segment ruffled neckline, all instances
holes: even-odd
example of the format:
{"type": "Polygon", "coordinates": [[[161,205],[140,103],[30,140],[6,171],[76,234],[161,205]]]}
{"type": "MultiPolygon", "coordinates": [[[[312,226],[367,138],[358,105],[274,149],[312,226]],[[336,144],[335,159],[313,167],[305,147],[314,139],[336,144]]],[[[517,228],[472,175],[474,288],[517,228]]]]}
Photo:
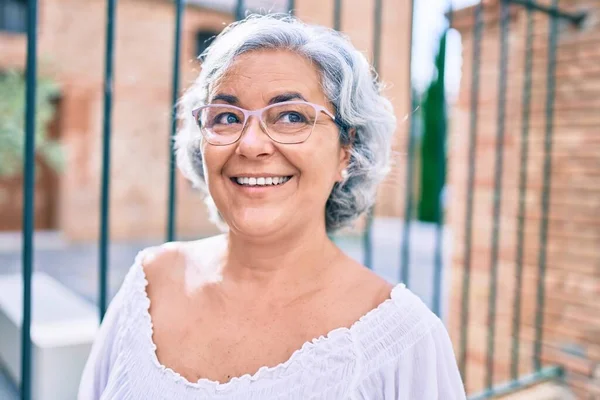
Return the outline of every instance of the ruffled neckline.
{"type": "Polygon", "coordinates": [[[345,337],[352,342],[355,333],[377,321],[382,314],[387,314],[390,308],[398,306],[403,293],[408,292],[406,286],[401,283],[393,287],[390,297],[362,316],[349,327],[342,327],[334,329],[325,334],[304,343],[300,348],[295,350],[287,360],[274,366],[262,366],[254,373],[231,378],[229,381],[223,383],[206,378],[201,378],[193,383],[174,370],[164,365],[159,361],[156,353],[157,347],[153,340],[154,329],[150,311],[150,299],[147,293],[148,281],[142,263],[145,252],[144,250],[137,254],[133,268],[135,269],[134,288],[136,298],[141,304],[141,309],[137,310],[142,316],[143,321],[141,329],[145,344],[149,350],[149,354],[152,364],[156,368],[170,379],[178,383],[195,389],[207,391],[213,393],[238,390],[264,378],[273,379],[282,378],[293,373],[302,367],[302,361],[312,353],[332,347],[335,341],[345,337]]]}

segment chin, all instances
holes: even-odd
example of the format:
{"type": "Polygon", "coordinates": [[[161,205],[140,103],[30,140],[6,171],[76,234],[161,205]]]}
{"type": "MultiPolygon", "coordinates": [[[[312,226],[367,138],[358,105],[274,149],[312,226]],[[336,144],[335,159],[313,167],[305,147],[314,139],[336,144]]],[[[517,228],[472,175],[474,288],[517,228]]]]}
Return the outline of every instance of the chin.
{"type": "Polygon", "coordinates": [[[230,214],[228,224],[231,230],[242,235],[255,237],[268,236],[285,230],[290,224],[291,216],[281,210],[279,212],[272,207],[263,207],[261,208],[247,209],[242,212],[230,214]]]}

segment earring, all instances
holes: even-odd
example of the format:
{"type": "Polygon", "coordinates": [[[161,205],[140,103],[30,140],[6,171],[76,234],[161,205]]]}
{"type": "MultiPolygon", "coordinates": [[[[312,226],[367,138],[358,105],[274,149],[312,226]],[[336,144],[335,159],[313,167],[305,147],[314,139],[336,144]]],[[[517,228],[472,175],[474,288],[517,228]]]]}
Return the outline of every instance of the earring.
{"type": "Polygon", "coordinates": [[[348,178],[349,174],[347,169],[343,169],[341,172],[341,176],[343,180],[346,180],[348,178]]]}

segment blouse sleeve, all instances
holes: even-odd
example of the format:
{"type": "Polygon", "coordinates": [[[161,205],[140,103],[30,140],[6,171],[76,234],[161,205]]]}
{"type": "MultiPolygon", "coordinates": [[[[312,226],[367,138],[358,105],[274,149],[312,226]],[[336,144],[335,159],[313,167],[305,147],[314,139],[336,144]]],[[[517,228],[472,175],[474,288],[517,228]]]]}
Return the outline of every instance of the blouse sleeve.
{"type": "Polygon", "coordinates": [[[430,331],[396,357],[390,360],[375,372],[361,382],[358,398],[363,399],[378,398],[388,400],[462,400],[466,399],[464,387],[458,369],[450,338],[442,322],[438,320],[438,322],[432,326],[430,331]]]}
{"type": "Polygon", "coordinates": [[[119,352],[120,322],[122,315],[127,288],[127,280],[128,276],[122,286],[109,305],[93,344],[80,381],[78,396],[78,400],[96,400],[100,399],[108,384],[111,373],[119,352]]]}

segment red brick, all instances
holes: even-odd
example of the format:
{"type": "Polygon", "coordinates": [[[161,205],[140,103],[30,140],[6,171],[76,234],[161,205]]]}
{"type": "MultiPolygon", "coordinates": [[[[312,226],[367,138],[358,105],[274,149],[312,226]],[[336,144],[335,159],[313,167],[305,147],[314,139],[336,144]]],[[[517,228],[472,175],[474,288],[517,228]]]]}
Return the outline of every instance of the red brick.
{"type": "MultiPolygon", "coordinates": [[[[600,2],[589,0],[571,2],[563,0],[560,7],[586,8],[590,15],[585,27],[579,30],[561,23],[557,55],[553,131],[552,167],[546,265],[543,337],[543,364],[561,364],[567,369],[571,389],[582,399],[597,398],[597,383],[592,376],[600,360],[600,236],[600,164],[599,160],[600,146],[598,135],[600,100],[600,2]],[[583,353],[579,358],[563,349],[577,345],[583,353]]],[[[472,269],[469,328],[477,339],[469,343],[469,363],[471,369],[485,368],[485,341],[488,324],[487,314],[495,179],[499,64],[498,1],[490,1],[486,6],[487,14],[481,56],[481,92],[479,96],[479,120],[475,166],[468,165],[468,148],[472,47],[472,8],[457,12],[457,26],[464,40],[463,57],[463,85],[453,112],[452,149],[450,155],[449,177],[453,199],[447,214],[454,233],[453,270],[461,278],[465,256],[465,203],[468,168],[475,168],[473,234],[471,251],[472,269]]],[[[508,70],[503,173],[498,250],[497,343],[511,343],[517,237],[521,149],[525,38],[525,11],[512,13],[508,70]]],[[[527,163],[527,188],[524,219],[523,268],[520,340],[522,359],[530,357],[535,330],[540,243],[541,211],[545,138],[548,55],[548,17],[537,12],[534,38],[532,84],[527,163]]],[[[451,301],[451,324],[460,324],[460,301],[451,301]]],[[[459,298],[463,279],[452,279],[452,296],[459,298]]],[[[506,359],[499,358],[495,363],[495,370],[504,371],[506,359]]]]}

